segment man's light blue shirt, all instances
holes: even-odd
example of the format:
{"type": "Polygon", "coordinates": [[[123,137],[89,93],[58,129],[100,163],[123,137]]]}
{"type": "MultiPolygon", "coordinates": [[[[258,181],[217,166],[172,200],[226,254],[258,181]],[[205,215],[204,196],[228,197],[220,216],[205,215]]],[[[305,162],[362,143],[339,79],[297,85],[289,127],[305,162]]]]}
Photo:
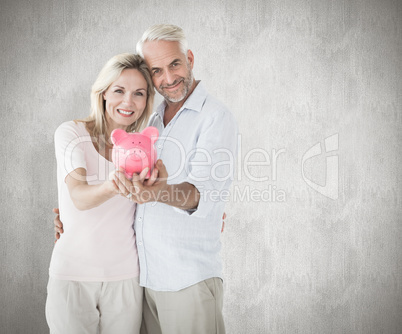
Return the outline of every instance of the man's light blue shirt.
{"type": "Polygon", "coordinates": [[[158,158],[163,160],[169,175],[168,184],[176,184],[187,182],[192,184],[199,190],[201,197],[198,206],[195,210],[185,211],[157,202],[137,205],[135,224],[136,237],[140,266],[140,285],[158,291],[177,291],[212,277],[222,277],[222,265],[220,256],[222,216],[225,202],[229,199],[229,188],[234,176],[234,171],[237,154],[237,124],[231,112],[217,100],[207,93],[202,84],[198,83],[193,92],[166,127],[163,122],[165,102],[161,104],[151,118],[148,125],[158,128],[160,136],[155,144],[158,158]]]}

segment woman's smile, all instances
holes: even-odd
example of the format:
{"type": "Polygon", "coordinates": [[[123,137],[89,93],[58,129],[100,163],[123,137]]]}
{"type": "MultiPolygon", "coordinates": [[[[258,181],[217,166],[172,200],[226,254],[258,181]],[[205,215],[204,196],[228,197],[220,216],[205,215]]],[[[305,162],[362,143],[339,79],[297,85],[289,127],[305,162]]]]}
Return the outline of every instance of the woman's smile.
{"type": "Polygon", "coordinates": [[[124,109],[117,109],[117,112],[120,114],[125,117],[129,117],[133,115],[134,113],[135,112],[130,110],[124,109]]]}

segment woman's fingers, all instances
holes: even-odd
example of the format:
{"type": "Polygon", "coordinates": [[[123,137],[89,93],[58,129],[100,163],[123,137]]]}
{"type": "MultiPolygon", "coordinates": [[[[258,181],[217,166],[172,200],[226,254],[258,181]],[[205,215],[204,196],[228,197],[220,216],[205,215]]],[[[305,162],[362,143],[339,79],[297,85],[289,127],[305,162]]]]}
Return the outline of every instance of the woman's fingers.
{"type": "Polygon", "coordinates": [[[152,186],[154,184],[158,177],[158,169],[156,168],[154,168],[149,179],[144,182],[145,185],[148,186],[152,186]]]}
{"type": "Polygon", "coordinates": [[[115,183],[118,188],[120,194],[127,197],[127,198],[131,198],[131,194],[129,193],[134,194],[140,191],[145,180],[145,178],[149,170],[147,166],[139,175],[134,173],[132,177],[132,180],[127,179],[123,171],[120,170],[115,173],[114,180],[115,183]]]}
{"type": "Polygon", "coordinates": [[[138,183],[139,182],[143,183],[147,174],[149,170],[149,167],[145,167],[147,168],[143,169],[139,175],[137,174],[133,174],[132,182],[134,183],[134,182],[138,183]]]}
{"type": "Polygon", "coordinates": [[[116,172],[114,176],[114,182],[118,189],[118,191],[121,195],[125,196],[129,195],[130,192],[132,192],[132,182],[126,178],[124,172],[120,171],[120,170],[116,172]]]}
{"type": "Polygon", "coordinates": [[[133,174],[132,182],[133,188],[132,192],[135,193],[139,193],[143,187],[145,179],[146,176],[149,170],[149,169],[147,166],[139,175],[137,174],[133,174]]]}

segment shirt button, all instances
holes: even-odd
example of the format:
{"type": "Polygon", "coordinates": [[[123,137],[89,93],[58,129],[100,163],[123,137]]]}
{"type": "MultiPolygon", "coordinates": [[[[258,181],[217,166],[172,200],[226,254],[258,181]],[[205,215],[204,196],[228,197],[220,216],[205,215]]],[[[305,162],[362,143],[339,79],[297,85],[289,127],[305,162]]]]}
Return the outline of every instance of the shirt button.
{"type": "Polygon", "coordinates": [[[158,145],[158,148],[161,149],[162,147],[162,145],[158,145]]]}
{"type": "Polygon", "coordinates": [[[138,245],[141,246],[142,244],[141,240],[140,242],[139,240],[138,245]]]}
{"type": "Polygon", "coordinates": [[[142,221],[142,217],[139,217],[138,220],[141,221],[142,221]]]}

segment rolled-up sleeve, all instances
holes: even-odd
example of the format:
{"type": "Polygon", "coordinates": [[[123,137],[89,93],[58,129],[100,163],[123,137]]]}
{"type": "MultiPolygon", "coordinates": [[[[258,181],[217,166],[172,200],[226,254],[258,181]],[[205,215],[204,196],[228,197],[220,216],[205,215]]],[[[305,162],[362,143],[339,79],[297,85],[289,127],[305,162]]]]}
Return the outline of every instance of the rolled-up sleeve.
{"type": "Polygon", "coordinates": [[[188,173],[185,181],[195,186],[200,194],[200,199],[197,208],[192,210],[177,210],[195,217],[207,217],[210,213],[214,212],[214,206],[219,204],[228,200],[229,188],[234,178],[237,153],[237,143],[238,129],[237,124],[232,114],[228,111],[222,111],[213,116],[209,122],[206,122],[198,138],[196,146],[188,157],[186,165],[188,173]]]}

